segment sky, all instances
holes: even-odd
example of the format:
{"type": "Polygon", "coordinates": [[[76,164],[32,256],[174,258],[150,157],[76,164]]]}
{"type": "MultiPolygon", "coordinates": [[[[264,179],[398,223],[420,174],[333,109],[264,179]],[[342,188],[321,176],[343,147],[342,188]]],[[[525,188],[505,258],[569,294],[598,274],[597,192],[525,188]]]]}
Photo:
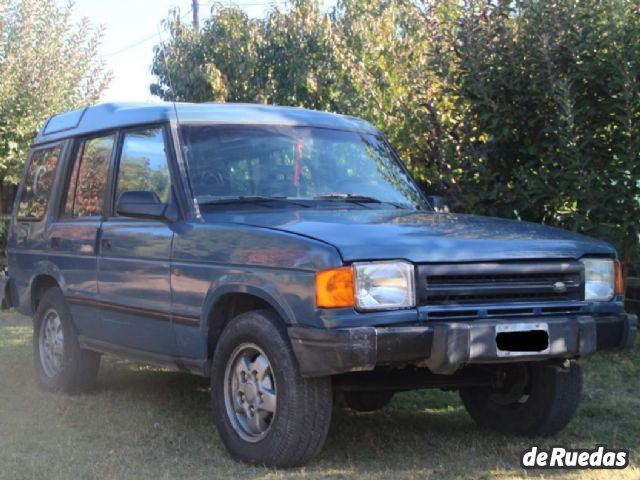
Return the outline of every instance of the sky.
{"type": "MultiPolygon", "coordinates": [[[[149,93],[149,85],[155,80],[150,71],[154,45],[168,38],[168,34],[161,26],[162,20],[166,18],[171,8],[178,7],[185,21],[190,22],[192,17],[191,10],[192,0],[74,0],[74,17],[77,22],[83,17],[88,17],[94,26],[102,25],[104,29],[104,36],[98,52],[113,73],[113,78],[109,87],[102,97],[101,102],[126,101],[161,101],[149,93]]],[[[222,0],[221,4],[241,6],[251,17],[262,17],[276,3],[283,5],[285,0],[222,0]]],[[[200,0],[200,13],[201,25],[203,19],[208,17],[213,0],[200,0]]],[[[59,0],[60,5],[66,4],[67,0],[59,0]]],[[[331,0],[324,0],[324,5],[328,4],[331,0]]]]}

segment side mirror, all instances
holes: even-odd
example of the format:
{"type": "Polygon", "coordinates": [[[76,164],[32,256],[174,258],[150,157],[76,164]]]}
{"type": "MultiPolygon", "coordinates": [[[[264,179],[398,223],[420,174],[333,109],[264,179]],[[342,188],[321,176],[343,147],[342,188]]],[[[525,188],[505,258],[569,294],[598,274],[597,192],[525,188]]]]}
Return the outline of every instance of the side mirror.
{"type": "Polygon", "coordinates": [[[167,220],[166,216],[167,204],[161,202],[156,193],[152,191],[126,191],[121,194],[118,200],[116,210],[117,214],[121,216],[148,219],[167,220]]]}
{"type": "Polygon", "coordinates": [[[427,200],[434,210],[439,213],[450,213],[450,208],[448,202],[446,198],[442,196],[432,195],[427,196],[427,200]]]}

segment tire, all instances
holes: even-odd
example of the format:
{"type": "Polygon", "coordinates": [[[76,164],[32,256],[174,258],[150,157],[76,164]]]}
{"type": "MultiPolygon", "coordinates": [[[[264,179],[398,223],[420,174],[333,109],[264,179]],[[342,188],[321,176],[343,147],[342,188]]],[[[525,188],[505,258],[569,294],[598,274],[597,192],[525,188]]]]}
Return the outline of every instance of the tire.
{"type": "Polygon", "coordinates": [[[39,304],[34,317],[33,349],[36,372],[40,384],[45,390],[53,392],[78,393],[93,388],[100,364],[100,355],[94,352],[83,350],[79,346],[76,332],[72,317],[62,293],[59,288],[52,288],[46,291],[39,304]]]}
{"type": "Polygon", "coordinates": [[[330,378],[302,378],[282,320],[270,310],[260,310],[244,313],[235,318],[226,326],[217,343],[212,363],[211,382],[211,398],[214,421],[222,441],[233,458],[248,464],[285,468],[304,465],[318,453],[326,439],[330,423],[333,397],[330,378]]]}
{"type": "Polygon", "coordinates": [[[394,391],[347,391],[343,393],[345,402],[350,409],[361,412],[371,412],[383,409],[390,403],[394,395],[394,391]]]}
{"type": "Polygon", "coordinates": [[[582,388],[582,369],[572,361],[567,369],[546,363],[516,364],[506,366],[503,387],[499,389],[489,387],[461,389],[460,396],[467,411],[479,426],[502,433],[529,436],[548,436],[556,434],[566,426],[577,412],[582,388]]]}

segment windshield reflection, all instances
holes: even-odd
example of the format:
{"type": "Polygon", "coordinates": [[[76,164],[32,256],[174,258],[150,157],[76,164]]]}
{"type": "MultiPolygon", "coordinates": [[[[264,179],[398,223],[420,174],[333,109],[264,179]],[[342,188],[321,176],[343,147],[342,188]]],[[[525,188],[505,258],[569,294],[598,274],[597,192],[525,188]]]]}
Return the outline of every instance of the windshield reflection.
{"type": "Polygon", "coordinates": [[[428,209],[421,194],[411,178],[400,164],[390,147],[383,138],[369,133],[309,127],[277,126],[254,126],[184,125],[181,129],[183,148],[196,198],[201,204],[227,202],[234,200],[250,202],[272,200],[346,202],[366,205],[370,208],[389,208],[428,209]]]}

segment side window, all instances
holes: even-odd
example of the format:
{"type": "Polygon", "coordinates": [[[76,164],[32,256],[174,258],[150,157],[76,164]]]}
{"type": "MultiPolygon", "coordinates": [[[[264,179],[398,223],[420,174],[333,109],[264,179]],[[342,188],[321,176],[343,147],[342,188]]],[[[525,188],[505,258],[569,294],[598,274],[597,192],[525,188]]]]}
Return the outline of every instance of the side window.
{"type": "Polygon", "coordinates": [[[114,143],[114,134],[109,136],[87,139],[80,142],[77,148],[74,163],[73,171],[70,178],[63,216],[72,217],[101,216],[109,162],[114,143]]]}
{"type": "Polygon", "coordinates": [[[116,187],[116,203],[123,192],[132,191],[147,191],[154,192],[161,203],[168,203],[170,194],[170,177],[162,127],[125,132],[123,142],[116,187]]]}
{"type": "Polygon", "coordinates": [[[60,145],[54,147],[41,149],[37,150],[32,153],[30,164],[24,180],[24,184],[18,207],[18,218],[28,220],[39,220],[44,217],[48,204],[50,192],[53,184],[56,168],[61,151],[60,145]]]}

